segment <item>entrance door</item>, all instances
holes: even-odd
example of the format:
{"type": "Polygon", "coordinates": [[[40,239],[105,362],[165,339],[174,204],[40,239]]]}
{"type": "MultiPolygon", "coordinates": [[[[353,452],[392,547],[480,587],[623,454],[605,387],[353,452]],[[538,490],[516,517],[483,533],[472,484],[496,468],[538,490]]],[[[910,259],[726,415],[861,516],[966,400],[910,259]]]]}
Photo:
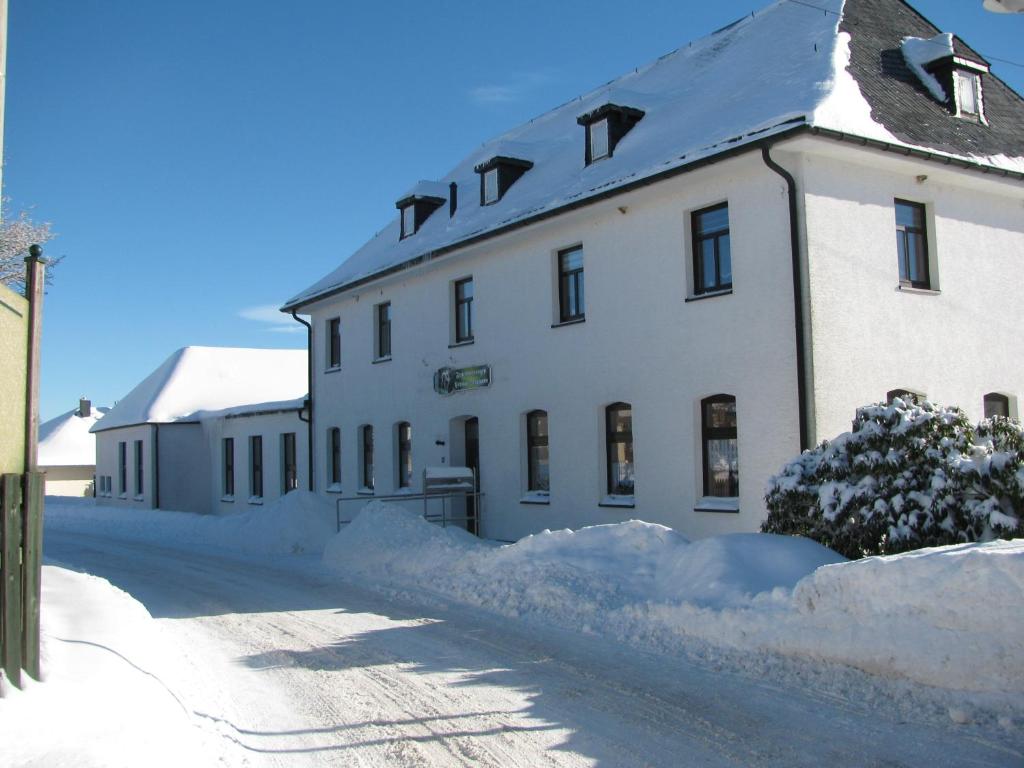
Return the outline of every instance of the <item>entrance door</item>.
{"type": "MultiPolygon", "coordinates": [[[[475,416],[464,421],[464,440],[465,462],[466,466],[474,470],[476,478],[476,490],[480,489],[479,450],[479,435],[478,420],[475,416]]],[[[475,535],[479,534],[477,502],[476,497],[470,496],[466,502],[467,519],[466,524],[467,531],[475,535]]]]}

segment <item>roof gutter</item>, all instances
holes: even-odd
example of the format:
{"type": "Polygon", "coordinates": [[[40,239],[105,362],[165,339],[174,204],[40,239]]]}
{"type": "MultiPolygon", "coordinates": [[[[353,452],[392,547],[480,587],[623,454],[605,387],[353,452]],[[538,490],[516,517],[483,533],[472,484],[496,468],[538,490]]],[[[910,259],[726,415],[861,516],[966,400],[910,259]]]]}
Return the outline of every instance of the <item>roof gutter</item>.
{"type": "Polygon", "coordinates": [[[800,448],[801,452],[810,448],[809,417],[807,386],[807,368],[806,353],[810,348],[808,333],[804,323],[803,308],[803,292],[800,256],[798,220],[797,189],[795,178],[784,168],[772,159],[770,154],[771,144],[766,144],[761,147],[763,161],[770,169],[782,177],[787,184],[789,217],[792,282],[793,286],[794,317],[796,352],[798,412],[800,448]]]}
{"type": "Polygon", "coordinates": [[[313,411],[313,366],[314,356],[311,323],[298,317],[296,309],[292,309],[290,313],[293,319],[306,326],[307,332],[307,397],[303,408],[299,410],[298,415],[299,420],[307,423],[307,443],[308,453],[307,457],[308,477],[308,490],[312,492],[314,488],[314,455],[312,421],[313,411]],[[303,409],[308,414],[304,419],[303,415],[303,409]]]}
{"type": "Polygon", "coordinates": [[[746,137],[740,136],[722,143],[734,145],[720,152],[700,158],[690,163],[675,167],[533,215],[424,253],[393,266],[313,295],[285,304],[280,311],[291,312],[316,302],[420,265],[454,251],[516,230],[573,210],[732,158],[806,133],[831,139],[982,173],[1017,180],[1024,180],[1024,172],[1002,169],[926,150],[859,136],[808,124],[804,116],[787,122],[795,125],[770,136],[746,143],[738,143],[746,137]]]}

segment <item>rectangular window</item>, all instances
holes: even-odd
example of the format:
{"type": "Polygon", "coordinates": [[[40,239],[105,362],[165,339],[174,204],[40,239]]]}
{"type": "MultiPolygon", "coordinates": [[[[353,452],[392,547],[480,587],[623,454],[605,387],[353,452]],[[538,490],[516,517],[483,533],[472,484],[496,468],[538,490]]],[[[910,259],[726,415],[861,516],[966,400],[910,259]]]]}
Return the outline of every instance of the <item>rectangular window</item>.
{"type": "Polygon", "coordinates": [[[930,288],[928,249],[926,233],[925,206],[922,204],[896,199],[895,204],[896,229],[899,277],[901,283],[916,288],[930,288]]]}
{"type": "Polygon", "coordinates": [[[727,395],[716,395],[702,401],[702,421],[704,497],[738,497],[738,451],[736,409],[736,402],[734,397],[727,395]]]}
{"type": "Polygon", "coordinates": [[[282,434],[282,493],[286,494],[297,489],[296,434],[293,432],[282,434]]]}
{"type": "Polygon", "coordinates": [[[126,442],[119,442],[118,447],[119,477],[119,494],[127,494],[127,453],[126,442]]]}
{"type": "Polygon", "coordinates": [[[134,444],[135,479],[134,494],[140,497],[143,493],[143,482],[144,478],[143,461],[143,441],[137,439],[134,444]]]}
{"type": "Polygon", "coordinates": [[[399,487],[404,488],[411,487],[413,473],[412,452],[411,425],[407,422],[398,423],[397,434],[398,482],[399,487]]]}
{"type": "Polygon", "coordinates": [[[547,412],[540,410],[534,410],[527,415],[527,449],[528,471],[528,491],[550,492],[549,476],[548,419],[547,412]]]}
{"type": "Polygon", "coordinates": [[[558,257],[559,303],[559,316],[560,322],[567,322],[584,319],[585,315],[583,247],[579,246],[559,252],[558,257]]]}
{"type": "Polygon", "coordinates": [[[391,302],[386,302],[376,306],[376,357],[379,359],[391,357],[391,302]]]}
{"type": "Polygon", "coordinates": [[[415,221],[415,205],[408,205],[401,210],[401,237],[403,238],[414,234],[416,230],[415,221]]]}
{"type": "Polygon", "coordinates": [[[329,464],[329,475],[328,480],[333,489],[337,489],[341,484],[341,429],[336,427],[329,430],[329,449],[330,453],[329,464]]]}
{"type": "Polygon", "coordinates": [[[456,343],[464,342],[473,340],[473,298],[474,294],[472,278],[467,278],[455,282],[454,286],[455,304],[455,339],[456,343]]]}
{"type": "Polygon", "coordinates": [[[626,403],[615,403],[606,408],[607,483],[609,495],[623,495],[630,496],[634,494],[634,468],[631,405],[626,403]]]}
{"type": "Polygon", "coordinates": [[[333,318],[327,321],[328,340],[327,341],[327,367],[332,369],[340,367],[340,318],[333,318]]]}
{"type": "Polygon", "coordinates": [[[728,209],[728,204],[722,204],[705,209],[693,212],[691,216],[694,277],[694,294],[700,294],[731,289],[732,285],[731,256],[728,209]]]}
{"type": "Polygon", "coordinates": [[[484,173],[483,178],[483,203],[486,204],[497,202],[499,198],[498,169],[492,168],[484,173]]]}
{"type": "Polygon", "coordinates": [[[592,123],[588,126],[591,154],[591,162],[607,157],[610,153],[608,120],[605,118],[592,123]]]}
{"type": "Polygon", "coordinates": [[[234,438],[223,438],[223,474],[222,491],[224,496],[233,497],[235,492],[234,461],[234,438]]]}
{"type": "Polygon", "coordinates": [[[976,117],[980,114],[978,94],[979,90],[978,85],[979,81],[978,74],[957,70],[955,74],[957,95],[959,112],[976,117]]]}
{"type": "Polygon", "coordinates": [[[250,497],[259,499],[263,497],[263,463],[262,436],[256,435],[249,438],[250,458],[250,497]]]}
{"type": "Polygon", "coordinates": [[[373,426],[366,425],[361,428],[362,479],[362,487],[371,491],[374,487],[374,468],[373,445],[373,426]]]}

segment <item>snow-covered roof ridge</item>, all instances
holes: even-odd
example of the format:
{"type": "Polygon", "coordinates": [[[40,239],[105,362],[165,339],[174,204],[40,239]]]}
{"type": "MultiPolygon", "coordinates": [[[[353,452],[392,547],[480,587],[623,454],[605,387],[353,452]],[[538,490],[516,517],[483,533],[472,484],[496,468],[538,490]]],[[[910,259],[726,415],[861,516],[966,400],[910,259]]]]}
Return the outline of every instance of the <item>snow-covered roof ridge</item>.
{"type": "Polygon", "coordinates": [[[79,409],[71,410],[39,425],[38,464],[43,467],[60,466],[86,466],[95,465],[95,439],[90,432],[91,428],[109,412],[110,408],[92,406],[90,416],[81,416],[79,409]]]}
{"type": "MultiPolygon", "coordinates": [[[[430,215],[412,236],[401,238],[398,216],[337,268],[289,300],[284,308],[295,308],[412,263],[603,196],[683,170],[697,162],[790,132],[808,128],[914,148],[998,169],[1024,173],[1024,149],[994,129],[987,140],[962,140],[963,126],[945,126],[946,135],[931,137],[942,117],[919,118],[907,104],[919,99],[900,78],[878,70],[878,60],[905,36],[929,37],[937,32],[923,17],[898,0],[820,0],[812,6],[781,0],[598,87],[479,146],[437,183],[471,189],[480,182],[474,167],[498,155],[530,160],[534,166],[515,181],[497,202],[483,207],[467,196],[452,215],[430,215]],[[612,156],[584,165],[584,131],[576,118],[609,103],[641,110],[645,114],[618,142],[612,156]]],[[[1020,97],[1001,84],[1013,106],[1019,112],[1020,97]]]]}
{"type": "Polygon", "coordinates": [[[195,421],[200,413],[242,406],[297,399],[305,396],[307,389],[307,351],[302,349],[264,349],[188,346],[175,352],[113,407],[100,424],[95,425],[91,431],[96,432],[138,424],[195,421]]]}

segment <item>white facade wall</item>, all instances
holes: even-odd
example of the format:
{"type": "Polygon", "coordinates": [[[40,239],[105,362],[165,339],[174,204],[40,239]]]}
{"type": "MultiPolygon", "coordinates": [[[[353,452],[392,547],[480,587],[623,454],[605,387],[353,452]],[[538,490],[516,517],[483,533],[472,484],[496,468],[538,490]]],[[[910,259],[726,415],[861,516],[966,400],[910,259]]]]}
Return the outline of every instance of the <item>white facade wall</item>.
{"type": "Polygon", "coordinates": [[[1020,336],[1024,315],[1021,287],[1024,279],[1024,214],[1021,183],[867,151],[847,149],[841,156],[832,146],[819,142],[809,148],[823,152],[805,155],[800,167],[806,221],[812,329],[816,438],[825,440],[849,429],[856,406],[884,400],[888,390],[903,389],[924,393],[932,402],[960,406],[973,422],[983,417],[983,396],[994,391],[1010,397],[1011,415],[1019,415],[1019,400],[1024,394],[1024,347],[1020,336]],[[900,291],[896,248],[894,197],[926,205],[932,281],[938,292],[900,291]]]}
{"type": "Polygon", "coordinates": [[[155,463],[153,449],[153,425],[145,424],[96,432],[96,451],[97,503],[109,505],[139,508],[155,508],[154,493],[155,463]],[[141,495],[135,492],[135,463],[134,444],[137,439],[143,442],[143,485],[141,495]],[[126,463],[125,492],[120,491],[119,445],[122,441],[126,444],[126,463]],[[103,475],[110,478],[111,490],[109,494],[100,494],[100,479],[103,475]]]}
{"type": "Polygon", "coordinates": [[[158,430],[159,506],[164,509],[200,513],[209,513],[208,490],[210,486],[211,462],[206,453],[206,445],[201,424],[184,422],[154,425],[154,430],[158,430]]]}
{"type": "Polygon", "coordinates": [[[81,466],[41,466],[39,470],[45,473],[45,495],[81,497],[93,495],[93,477],[96,466],[90,465],[81,466]]]}
{"type": "MultiPolygon", "coordinates": [[[[424,466],[462,461],[458,418],[479,417],[482,490],[485,495],[482,535],[508,541],[545,528],[571,527],[636,518],[670,525],[693,537],[757,529],[763,516],[764,481],[799,449],[789,229],[785,183],[754,152],[574,211],[446,256],[428,266],[402,272],[313,305],[315,457],[318,490],[326,491],[328,428],[342,428],[342,494],[355,495],[359,487],[359,426],[374,425],[376,493],[391,494],[397,485],[395,424],[408,420],[412,425],[415,484],[424,466]],[[739,512],[696,512],[702,484],[699,402],[721,392],[737,399],[740,482],[739,512]],[[691,287],[689,212],[728,201],[734,287],[733,294],[687,302],[691,287]],[[617,400],[632,404],[636,483],[635,508],[599,507],[606,494],[604,408],[617,400]],[[551,484],[550,505],[520,504],[526,488],[525,414],[535,408],[548,411],[551,484]],[[585,254],[586,322],[557,328],[556,252],[582,242],[585,254]],[[493,383],[486,389],[441,396],[433,392],[433,374],[440,366],[492,365],[493,383]],[[453,348],[452,281],[470,276],[474,279],[474,343],[453,348]],[[392,302],[392,360],[374,364],[374,307],[383,300],[392,302]],[[326,372],[326,322],[341,317],[341,369],[326,372]]],[[[463,190],[463,206],[478,204],[475,190],[463,190]]]]}
{"type": "Polygon", "coordinates": [[[205,453],[209,456],[210,478],[205,501],[207,509],[217,514],[228,514],[247,510],[259,505],[272,502],[284,494],[284,433],[294,433],[296,445],[297,481],[299,490],[308,490],[308,448],[307,425],[299,419],[297,410],[282,412],[242,415],[204,420],[205,453]],[[250,436],[262,436],[263,474],[263,497],[253,497],[251,491],[250,436]],[[234,442],[234,495],[225,492],[224,438],[232,438],[234,442]]]}

